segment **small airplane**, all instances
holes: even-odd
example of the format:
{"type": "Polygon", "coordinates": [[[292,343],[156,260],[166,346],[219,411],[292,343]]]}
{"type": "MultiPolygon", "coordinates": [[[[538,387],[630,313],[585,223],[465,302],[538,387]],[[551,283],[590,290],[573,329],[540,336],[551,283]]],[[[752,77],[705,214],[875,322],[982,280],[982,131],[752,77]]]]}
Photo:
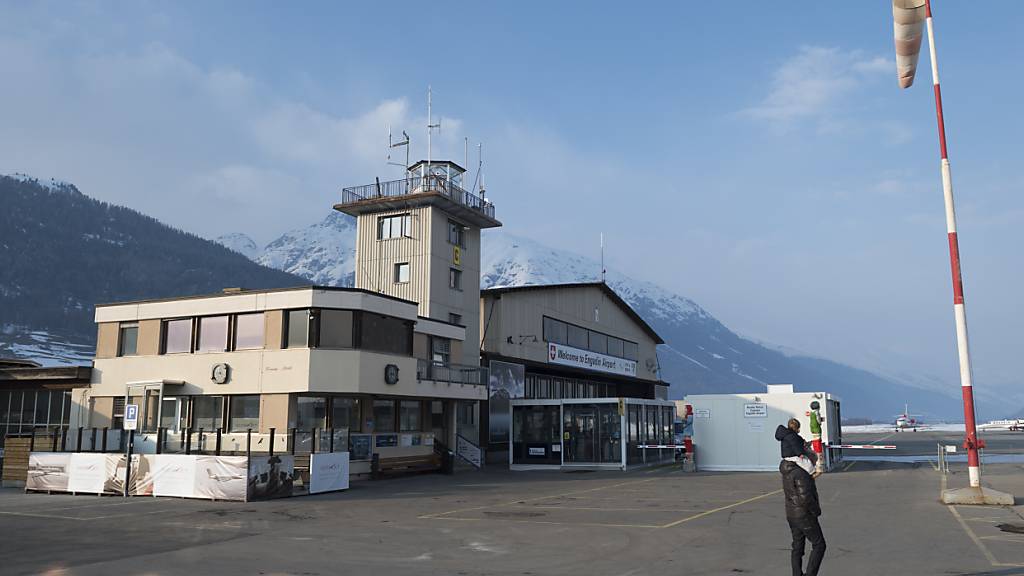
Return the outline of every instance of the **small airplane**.
{"type": "Polygon", "coordinates": [[[898,432],[902,430],[911,430],[916,432],[919,429],[927,427],[920,419],[920,415],[909,414],[909,405],[905,403],[905,408],[904,412],[896,417],[895,422],[895,431],[898,432]]]}

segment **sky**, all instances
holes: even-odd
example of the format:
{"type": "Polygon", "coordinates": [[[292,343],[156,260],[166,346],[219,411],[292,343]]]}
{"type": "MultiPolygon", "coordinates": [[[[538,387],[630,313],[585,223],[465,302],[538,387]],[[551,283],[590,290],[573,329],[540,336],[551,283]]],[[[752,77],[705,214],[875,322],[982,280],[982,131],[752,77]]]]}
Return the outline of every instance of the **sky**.
{"type": "MultiPolygon", "coordinates": [[[[411,134],[413,159],[426,156],[426,90],[431,85],[442,131],[434,137],[433,156],[462,161],[467,137],[474,168],[481,141],[487,189],[508,232],[595,257],[604,232],[609,266],[691,297],[739,334],[874,369],[932,374],[955,383],[957,372],[949,271],[929,64],[923,58],[915,87],[899,91],[894,64],[890,3],[886,0],[845,2],[429,2],[0,2],[0,171],[73,181],[87,195],[131,207],[204,237],[243,231],[261,244],[324,218],[344,187],[399,177],[401,169],[386,164],[388,126],[411,134]]],[[[936,0],[934,7],[977,385],[1019,385],[1016,362],[1024,329],[1021,254],[1024,237],[1024,178],[1017,168],[1021,45],[1017,40],[1024,3],[995,0],[982,12],[973,3],[936,0]]]]}

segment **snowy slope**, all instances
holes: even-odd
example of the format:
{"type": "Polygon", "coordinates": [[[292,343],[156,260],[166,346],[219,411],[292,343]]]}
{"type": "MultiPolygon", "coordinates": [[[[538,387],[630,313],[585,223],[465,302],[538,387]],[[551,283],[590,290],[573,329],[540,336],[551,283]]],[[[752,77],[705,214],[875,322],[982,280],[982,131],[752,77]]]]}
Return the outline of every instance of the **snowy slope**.
{"type": "Polygon", "coordinates": [[[252,260],[256,259],[262,252],[253,239],[244,233],[233,233],[218,237],[215,241],[229,249],[241,254],[252,260]]]}

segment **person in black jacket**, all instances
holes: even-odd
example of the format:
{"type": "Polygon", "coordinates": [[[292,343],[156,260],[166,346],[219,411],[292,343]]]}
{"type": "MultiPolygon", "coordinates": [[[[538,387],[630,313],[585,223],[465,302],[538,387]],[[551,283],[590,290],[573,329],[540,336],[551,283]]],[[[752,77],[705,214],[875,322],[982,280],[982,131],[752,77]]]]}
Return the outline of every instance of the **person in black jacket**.
{"type": "Polygon", "coordinates": [[[779,426],[776,432],[776,437],[782,444],[783,459],[779,469],[782,476],[786,515],[792,534],[791,566],[793,576],[817,576],[826,548],[826,543],[818,519],[821,512],[815,481],[812,475],[815,466],[805,454],[805,445],[799,434],[799,421],[791,419],[788,427],[779,426]],[[812,549],[805,573],[802,568],[806,540],[811,541],[812,549]]]}

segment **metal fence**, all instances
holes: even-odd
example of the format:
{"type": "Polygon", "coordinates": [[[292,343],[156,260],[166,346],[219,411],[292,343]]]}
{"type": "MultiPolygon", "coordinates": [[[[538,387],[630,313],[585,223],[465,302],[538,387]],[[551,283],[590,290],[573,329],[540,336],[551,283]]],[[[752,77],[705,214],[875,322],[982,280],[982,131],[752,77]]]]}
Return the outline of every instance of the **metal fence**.
{"type": "Polygon", "coordinates": [[[441,382],[477,385],[487,385],[487,371],[484,367],[454,364],[445,364],[423,359],[417,359],[417,379],[441,382]]]}
{"type": "Polygon", "coordinates": [[[434,193],[442,195],[452,201],[478,211],[490,218],[494,218],[495,214],[494,204],[476,195],[465,190],[449,179],[435,175],[413,176],[400,180],[382,182],[378,181],[372,184],[345,188],[342,191],[342,203],[353,203],[373,199],[398,197],[420,193],[434,193]]]}

